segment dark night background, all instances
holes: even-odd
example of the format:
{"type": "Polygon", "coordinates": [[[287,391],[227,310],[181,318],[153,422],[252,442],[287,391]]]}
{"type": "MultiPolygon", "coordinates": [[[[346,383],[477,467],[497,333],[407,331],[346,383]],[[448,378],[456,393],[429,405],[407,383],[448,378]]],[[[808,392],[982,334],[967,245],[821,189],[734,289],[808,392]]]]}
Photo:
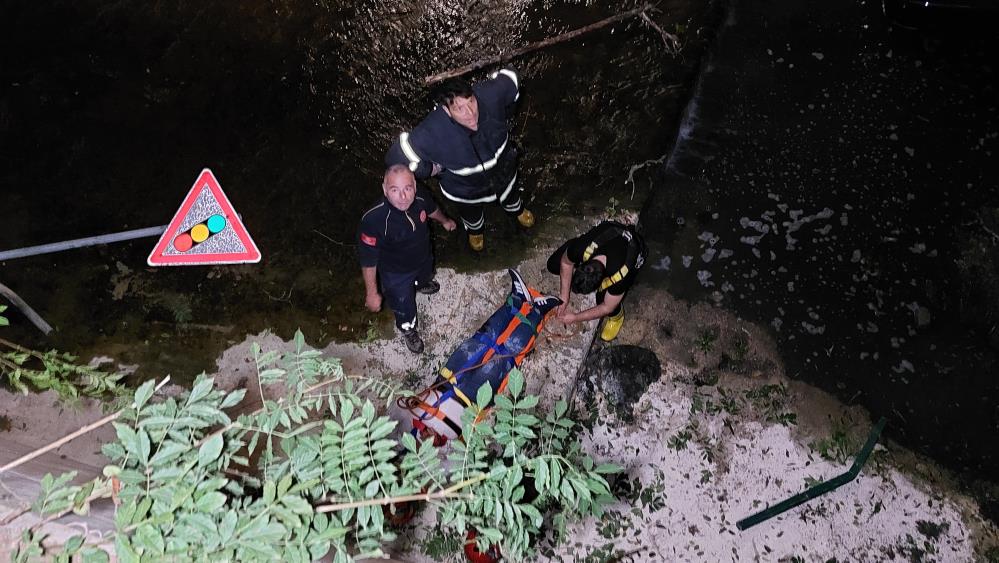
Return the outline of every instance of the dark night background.
{"type": "MultiPolygon", "coordinates": [[[[644,167],[634,179],[650,189],[641,218],[654,253],[644,282],[687,299],[713,301],[773,330],[789,374],[889,418],[887,435],[957,471],[994,521],[997,517],[999,394],[996,372],[999,308],[996,47],[988,17],[930,18],[934,25],[902,26],[872,2],[679,2],[659,4],[658,23],[684,40],[679,56],[668,55],[658,34],[631,22],[514,60],[525,89],[515,122],[525,154],[522,172],[539,218],[598,213],[610,198],[627,199],[634,189],[624,182],[631,165],[671,154],[661,167],[644,167]]],[[[12,314],[14,338],[27,344],[139,364],[137,378],[210,369],[220,350],[268,327],[286,339],[299,326],[317,343],[360,338],[368,328],[352,239],[359,212],[375,199],[382,152],[391,138],[431,107],[421,77],[575,28],[634,6],[538,0],[460,8],[435,8],[419,2],[7,2],[0,10],[6,28],[0,39],[0,190],[4,211],[0,248],[6,249],[167,223],[200,169],[211,166],[266,257],[261,267],[153,270],[144,266],[151,239],[0,263],[0,279],[34,305],[59,330],[44,341],[12,314]]],[[[461,269],[495,269],[531,247],[497,216],[487,236],[511,236],[511,247],[473,259],[456,240],[438,242],[440,263],[461,269]]],[[[384,315],[375,330],[391,325],[384,315]]]]}

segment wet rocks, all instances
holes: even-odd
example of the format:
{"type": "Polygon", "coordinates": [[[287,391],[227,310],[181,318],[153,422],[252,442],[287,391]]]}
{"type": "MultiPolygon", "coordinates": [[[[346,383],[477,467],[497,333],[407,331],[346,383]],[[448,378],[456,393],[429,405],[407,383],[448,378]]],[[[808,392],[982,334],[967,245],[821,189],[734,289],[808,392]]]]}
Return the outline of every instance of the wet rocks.
{"type": "Polygon", "coordinates": [[[663,370],[655,353],[643,347],[630,345],[621,345],[603,348],[590,356],[587,360],[578,382],[580,395],[584,403],[590,403],[595,393],[600,392],[613,412],[625,423],[633,423],[632,407],[644,394],[650,384],[660,379],[663,370]]]}

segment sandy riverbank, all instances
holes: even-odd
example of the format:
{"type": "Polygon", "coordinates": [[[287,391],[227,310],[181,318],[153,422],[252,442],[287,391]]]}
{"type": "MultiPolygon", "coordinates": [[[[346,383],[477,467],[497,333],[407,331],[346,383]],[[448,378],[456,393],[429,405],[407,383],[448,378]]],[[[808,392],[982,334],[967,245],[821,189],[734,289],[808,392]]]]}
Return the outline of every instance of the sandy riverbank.
{"type": "MultiPolygon", "coordinates": [[[[616,345],[636,345],[655,352],[663,371],[632,407],[633,422],[622,422],[597,394],[591,398],[577,394],[579,416],[591,419],[583,443],[596,457],[626,467],[626,478],[617,483],[621,498],[604,519],[582,522],[571,528],[568,542],[546,551],[552,560],[572,561],[592,556],[594,560],[720,561],[725,560],[907,560],[972,561],[996,543],[996,531],[981,519],[975,501],[956,491],[944,472],[892,443],[880,446],[860,478],[832,493],[745,532],[738,532],[734,522],[805,488],[810,479],[823,480],[845,471],[871,424],[862,409],[846,407],[821,391],[787,379],[766,328],[747,323],[714,306],[676,301],[666,292],[639,286],[627,300],[628,320],[616,345]]],[[[323,352],[342,359],[346,370],[426,385],[458,341],[472,332],[505,297],[510,285],[504,271],[463,275],[443,268],[437,276],[444,289],[438,295],[419,297],[427,352],[415,359],[398,339],[326,346],[323,352]]],[[[542,396],[542,408],[568,395],[596,326],[569,330],[554,322],[524,366],[530,390],[542,396]]],[[[84,402],[80,410],[58,410],[51,395],[23,396],[0,392],[0,415],[11,424],[1,434],[4,444],[43,444],[100,417],[99,405],[84,402]]],[[[98,446],[112,435],[109,427],[70,444],[28,469],[19,481],[5,475],[0,518],[29,496],[31,477],[72,465],[84,474],[102,466],[98,446]]],[[[217,380],[222,387],[256,387],[248,348],[255,341],[265,349],[287,349],[293,345],[264,332],[226,351],[218,360],[217,380]]],[[[538,235],[539,251],[518,266],[526,279],[540,291],[555,291],[556,279],[543,273],[544,261],[567,224],[538,235]]],[[[403,531],[395,557],[419,562],[421,536],[403,531]]],[[[26,515],[0,530],[5,547],[33,520],[26,515]]],[[[106,518],[86,522],[92,530],[108,529],[106,518]]],[[[72,532],[74,528],[52,527],[57,536],[72,532]]]]}

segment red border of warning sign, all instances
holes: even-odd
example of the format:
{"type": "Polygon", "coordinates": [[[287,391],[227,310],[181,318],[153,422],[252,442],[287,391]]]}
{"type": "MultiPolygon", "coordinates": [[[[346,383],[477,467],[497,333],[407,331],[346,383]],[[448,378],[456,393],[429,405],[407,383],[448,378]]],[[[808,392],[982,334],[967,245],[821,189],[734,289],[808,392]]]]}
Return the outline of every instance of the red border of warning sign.
{"type": "Polygon", "coordinates": [[[261,254],[210,169],[205,168],[201,173],[146,261],[151,266],[256,263],[261,260],[261,254]],[[169,244],[179,233],[179,228],[206,184],[219,205],[229,224],[245,248],[245,252],[181,255],[167,255],[163,254],[169,244]]]}

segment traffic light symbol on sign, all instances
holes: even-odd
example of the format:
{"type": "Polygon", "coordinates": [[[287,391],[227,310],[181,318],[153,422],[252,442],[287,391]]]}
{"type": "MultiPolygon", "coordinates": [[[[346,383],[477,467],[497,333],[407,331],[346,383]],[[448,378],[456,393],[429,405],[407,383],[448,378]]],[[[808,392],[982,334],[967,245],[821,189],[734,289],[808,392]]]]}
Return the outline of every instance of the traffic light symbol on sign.
{"type": "Polygon", "coordinates": [[[149,266],[168,266],[257,263],[261,260],[261,253],[210,169],[205,168],[198,177],[147,259],[149,266]]]}
{"type": "Polygon", "coordinates": [[[180,252],[187,252],[197,245],[207,240],[212,236],[222,231],[225,227],[227,223],[225,217],[219,214],[214,214],[204,221],[193,226],[188,230],[179,234],[174,238],[173,243],[174,248],[180,252]]]}

